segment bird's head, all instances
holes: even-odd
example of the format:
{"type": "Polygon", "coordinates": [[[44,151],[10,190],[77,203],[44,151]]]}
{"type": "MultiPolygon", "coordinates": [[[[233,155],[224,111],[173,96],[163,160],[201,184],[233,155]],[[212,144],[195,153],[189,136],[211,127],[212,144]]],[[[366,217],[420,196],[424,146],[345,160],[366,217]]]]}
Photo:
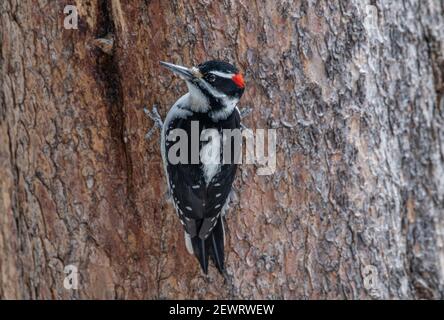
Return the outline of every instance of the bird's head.
{"type": "Polygon", "coordinates": [[[212,60],[190,68],[169,63],[161,62],[161,65],[175,73],[185,80],[189,89],[191,99],[197,110],[205,112],[210,111],[215,111],[228,108],[231,109],[237,104],[244,91],[245,83],[242,75],[235,66],[223,61],[212,60]]]}

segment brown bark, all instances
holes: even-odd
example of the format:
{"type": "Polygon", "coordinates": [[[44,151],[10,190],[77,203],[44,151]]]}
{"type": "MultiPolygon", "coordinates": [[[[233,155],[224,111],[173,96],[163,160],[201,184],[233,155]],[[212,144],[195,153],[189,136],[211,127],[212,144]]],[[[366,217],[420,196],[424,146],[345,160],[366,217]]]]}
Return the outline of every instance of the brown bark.
{"type": "Polygon", "coordinates": [[[443,0],[371,1],[249,1],[119,1],[31,1],[1,0],[0,216],[0,298],[308,298],[444,298],[444,288],[444,4],[443,0]],[[153,141],[144,141],[144,134],[154,124],[144,116],[143,107],[157,104],[162,116],[186,89],[184,83],[159,67],[159,59],[189,66],[215,57],[236,63],[246,74],[247,90],[239,105],[253,107],[253,113],[244,122],[251,128],[277,128],[278,137],[277,171],[273,176],[260,177],[254,166],[242,165],[236,181],[236,187],[227,218],[226,280],[213,267],[206,278],[195,259],[186,252],[181,226],[171,205],[167,203],[157,135],[153,141]],[[75,3],[80,13],[79,30],[63,29],[63,7],[75,3]],[[63,267],[69,264],[78,266],[80,274],[79,290],[65,290],[63,267]],[[97,48],[97,39],[112,35],[115,44],[110,55],[97,48]],[[378,273],[371,288],[364,282],[369,271],[378,273]]]}

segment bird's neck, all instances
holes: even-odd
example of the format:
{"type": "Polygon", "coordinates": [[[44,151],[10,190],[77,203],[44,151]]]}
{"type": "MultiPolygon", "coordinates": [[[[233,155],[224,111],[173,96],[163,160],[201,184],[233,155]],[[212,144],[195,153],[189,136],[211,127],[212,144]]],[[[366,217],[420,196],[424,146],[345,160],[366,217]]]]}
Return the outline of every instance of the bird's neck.
{"type": "Polygon", "coordinates": [[[208,112],[210,109],[210,102],[208,98],[197,88],[194,86],[187,83],[189,91],[188,96],[188,104],[191,111],[196,112],[208,112]]]}
{"type": "Polygon", "coordinates": [[[225,120],[231,115],[235,108],[239,99],[233,98],[231,99],[227,97],[221,98],[213,98],[209,97],[193,86],[189,84],[188,103],[189,109],[194,112],[204,113],[208,112],[208,116],[214,121],[217,122],[220,120],[225,120]]]}
{"type": "Polygon", "coordinates": [[[221,105],[222,103],[222,107],[213,109],[209,112],[209,116],[213,121],[217,122],[220,120],[226,120],[233,112],[239,100],[235,98],[231,99],[226,98],[222,100],[221,105]]]}

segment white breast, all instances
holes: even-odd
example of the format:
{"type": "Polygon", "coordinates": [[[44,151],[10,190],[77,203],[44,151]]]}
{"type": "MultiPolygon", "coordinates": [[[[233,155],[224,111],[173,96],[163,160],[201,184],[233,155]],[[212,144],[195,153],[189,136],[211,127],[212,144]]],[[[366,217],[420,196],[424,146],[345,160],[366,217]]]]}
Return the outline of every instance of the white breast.
{"type": "Polygon", "coordinates": [[[217,129],[204,129],[201,134],[201,141],[205,141],[202,146],[200,152],[200,157],[202,164],[202,169],[205,181],[207,185],[208,185],[214,176],[220,171],[221,163],[220,157],[221,153],[221,136],[217,129]]]}

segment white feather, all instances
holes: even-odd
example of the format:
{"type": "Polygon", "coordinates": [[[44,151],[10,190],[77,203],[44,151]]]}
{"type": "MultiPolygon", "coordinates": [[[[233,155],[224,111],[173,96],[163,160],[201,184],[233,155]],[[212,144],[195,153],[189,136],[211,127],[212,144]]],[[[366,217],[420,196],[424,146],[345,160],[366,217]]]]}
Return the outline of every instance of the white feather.
{"type": "Polygon", "coordinates": [[[187,250],[190,253],[188,254],[193,254],[193,248],[190,236],[187,232],[184,232],[185,239],[185,243],[187,250]]]}
{"type": "Polygon", "coordinates": [[[189,90],[189,97],[188,104],[193,112],[206,112],[208,111],[210,107],[207,97],[200,91],[201,90],[191,83],[187,81],[187,86],[189,90]]]}
{"type": "Polygon", "coordinates": [[[232,79],[235,74],[231,73],[227,73],[219,71],[211,71],[208,73],[211,73],[215,75],[223,78],[232,79]]]}
{"type": "Polygon", "coordinates": [[[204,176],[205,181],[207,185],[209,184],[212,179],[220,170],[221,165],[220,163],[221,141],[221,137],[219,133],[216,129],[206,129],[202,131],[201,137],[201,141],[209,141],[203,145],[200,151],[200,156],[202,164],[202,169],[204,176]]]}

